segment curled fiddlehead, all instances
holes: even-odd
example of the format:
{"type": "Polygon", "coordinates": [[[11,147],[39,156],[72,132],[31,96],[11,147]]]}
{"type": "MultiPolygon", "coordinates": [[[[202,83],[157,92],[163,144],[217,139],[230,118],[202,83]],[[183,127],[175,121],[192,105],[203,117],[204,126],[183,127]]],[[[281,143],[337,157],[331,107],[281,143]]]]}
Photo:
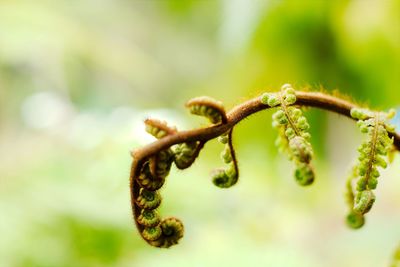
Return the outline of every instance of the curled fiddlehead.
{"type": "Polygon", "coordinates": [[[164,219],[158,226],[161,231],[162,234],[159,238],[152,240],[148,243],[156,247],[167,248],[178,243],[179,240],[183,237],[184,229],[183,225],[181,221],[173,217],[169,217],[169,218],[164,219]]]}
{"type": "Polygon", "coordinates": [[[302,111],[298,107],[292,106],[296,101],[295,91],[290,84],[286,84],[281,87],[281,92],[274,94],[264,93],[261,99],[262,103],[271,107],[279,106],[279,108],[273,115],[273,126],[278,129],[279,133],[276,143],[282,153],[287,153],[289,157],[296,165],[295,176],[296,181],[301,185],[304,186],[312,184],[314,180],[314,170],[310,163],[313,156],[313,150],[310,142],[309,125],[306,118],[302,115],[302,111]]]}
{"type": "MultiPolygon", "coordinates": [[[[379,167],[384,168],[388,167],[387,156],[393,145],[393,139],[389,137],[389,133],[394,133],[394,126],[389,123],[387,119],[391,119],[395,114],[393,110],[388,113],[378,112],[372,112],[366,109],[354,108],[351,111],[351,116],[358,120],[357,125],[362,133],[367,134],[367,139],[358,147],[359,155],[357,164],[353,170],[353,177],[357,178],[356,193],[353,193],[353,206],[347,221],[349,226],[353,228],[360,228],[365,222],[361,223],[361,218],[370,211],[376,199],[372,190],[376,189],[378,182],[378,177],[380,176],[379,167]],[[351,223],[351,219],[355,218],[359,218],[359,223],[351,223]]],[[[348,183],[347,188],[352,185],[348,183]]]]}
{"type": "MultiPolygon", "coordinates": [[[[171,148],[167,148],[158,152],[145,160],[143,164],[139,165],[133,170],[134,178],[132,191],[134,206],[134,215],[136,224],[143,238],[151,245],[159,247],[168,247],[177,243],[183,235],[183,225],[178,219],[171,217],[161,220],[157,210],[161,203],[161,197],[158,191],[163,185],[176,155],[171,148]]],[[[168,126],[165,122],[153,119],[146,119],[145,122],[147,132],[159,139],[177,132],[176,128],[168,126]]]]}
{"type": "Polygon", "coordinates": [[[196,142],[189,142],[183,143],[176,145],[172,148],[175,154],[174,161],[178,169],[185,169],[191,166],[197,157],[200,151],[203,147],[204,146],[204,142],[198,141],[194,141],[196,142]]]}
{"type": "Polygon", "coordinates": [[[209,119],[211,123],[215,124],[220,123],[226,123],[227,121],[226,113],[222,102],[216,100],[210,97],[206,96],[200,96],[202,97],[197,97],[190,100],[186,103],[186,107],[189,108],[190,112],[195,115],[203,116],[209,119]]]}
{"type": "Polygon", "coordinates": [[[149,118],[144,121],[145,125],[145,130],[150,134],[155,137],[155,138],[160,139],[168,135],[171,135],[176,133],[177,131],[176,127],[172,127],[168,125],[165,121],[161,121],[156,119],[150,118],[149,118]]]}
{"type": "MultiPolygon", "coordinates": [[[[165,183],[165,179],[169,174],[173,161],[179,169],[188,168],[194,162],[205,143],[204,141],[191,141],[177,144],[166,149],[161,150],[145,159],[142,164],[138,164],[132,171],[134,175],[132,192],[135,221],[138,228],[143,238],[151,245],[158,247],[169,247],[177,243],[182,238],[184,229],[183,225],[180,220],[173,217],[162,220],[156,210],[161,203],[161,197],[158,191],[165,183]]],[[[192,114],[204,116],[209,119],[212,123],[226,123],[227,119],[226,114],[221,102],[212,99],[208,97],[201,97],[190,100],[186,105],[192,114]]],[[[146,131],[158,139],[177,133],[177,128],[168,126],[166,122],[154,119],[146,119],[144,122],[146,126],[146,131]]],[[[230,130],[228,136],[228,147],[230,158],[225,161],[230,163],[235,157],[232,146],[231,138],[232,130],[230,130]]],[[[225,173],[228,175],[229,181],[216,180],[224,187],[228,187],[230,183],[233,184],[231,170],[228,169],[225,173]]],[[[237,166],[235,165],[236,181],[237,179],[237,166]]]]}
{"type": "MultiPolygon", "coordinates": [[[[143,167],[149,165],[149,161],[146,161],[139,172],[135,177],[132,190],[134,210],[134,214],[136,225],[143,238],[151,245],[159,247],[168,247],[174,244],[177,244],[179,240],[183,235],[183,225],[178,219],[171,217],[162,220],[158,214],[157,209],[161,203],[161,197],[157,190],[163,185],[164,181],[163,179],[162,182],[157,181],[157,189],[146,187],[143,186],[143,182],[139,178],[143,173],[143,167]]],[[[147,174],[149,179],[151,182],[154,178],[149,170],[147,174]]],[[[134,174],[138,172],[136,168],[132,170],[134,174]]]]}
{"type": "MultiPolygon", "coordinates": [[[[225,148],[221,154],[221,158],[227,166],[226,168],[221,168],[215,169],[212,173],[212,180],[215,185],[221,188],[228,188],[232,186],[237,183],[238,177],[238,168],[235,153],[232,142],[232,128],[228,133],[220,136],[219,141],[223,144],[225,144],[225,148]]],[[[221,102],[206,96],[201,96],[188,101],[186,105],[190,110],[191,114],[203,116],[209,119],[211,123],[221,123],[223,124],[227,122],[226,112],[221,102]]]]}
{"type": "MultiPolygon", "coordinates": [[[[215,124],[220,123],[226,123],[226,114],[222,103],[221,102],[206,96],[198,97],[189,100],[186,104],[186,106],[192,114],[205,117],[209,119],[211,123],[215,124]]],[[[204,142],[200,141],[195,141],[191,142],[187,142],[179,144],[174,146],[173,149],[175,156],[174,161],[176,166],[180,169],[185,169],[191,166],[198,155],[200,151],[204,146],[204,142]]]]}
{"type": "MultiPolygon", "coordinates": [[[[137,180],[142,187],[148,190],[153,191],[158,190],[164,184],[165,180],[169,173],[174,157],[173,151],[169,147],[168,149],[162,150],[158,153],[152,156],[143,164],[140,175],[139,175],[137,180]]],[[[175,127],[173,128],[167,125],[167,123],[154,119],[146,119],[144,123],[145,123],[147,132],[152,135],[156,138],[159,139],[171,134],[173,134],[177,131],[175,127]]]]}
{"type": "Polygon", "coordinates": [[[225,145],[224,149],[221,154],[221,158],[227,166],[226,168],[219,168],[214,170],[212,174],[212,179],[215,186],[222,188],[228,188],[232,186],[237,183],[239,174],[236,157],[235,152],[233,148],[232,141],[232,129],[227,135],[223,135],[218,138],[219,142],[225,145]]]}
{"type": "Polygon", "coordinates": [[[161,198],[160,194],[156,191],[151,191],[144,189],[146,188],[141,188],[139,192],[139,194],[136,200],[136,204],[142,209],[146,209],[151,210],[155,209],[159,207],[161,203],[161,198]]]}

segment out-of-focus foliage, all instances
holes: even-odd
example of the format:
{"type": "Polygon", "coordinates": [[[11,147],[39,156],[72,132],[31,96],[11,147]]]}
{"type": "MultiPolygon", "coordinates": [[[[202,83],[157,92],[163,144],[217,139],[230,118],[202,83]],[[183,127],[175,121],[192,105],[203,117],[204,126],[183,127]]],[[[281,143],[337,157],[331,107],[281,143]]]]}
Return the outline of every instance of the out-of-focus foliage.
{"type": "Polygon", "coordinates": [[[342,195],[346,176],[361,138],[354,124],[345,119],[314,110],[304,113],[309,118],[315,151],[317,183],[310,188],[298,188],[293,181],[291,167],[277,152],[273,144],[276,137],[268,112],[255,115],[238,126],[234,136],[241,173],[240,182],[229,190],[219,190],[213,186],[207,174],[217,165],[221,145],[211,141],[191,169],[181,172],[173,170],[165,187],[162,214],[183,218],[186,232],[181,244],[169,250],[160,250],[148,247],[135,230],[130,210],[128,180],[130,161],[129,150],[155,140],[147,136],[141,121],[148,116],[163,118],[183,129],[205,125],[203,121],[186,114],[182,104],[191,97],[209,95],[225,102],[227,108],[266,91],[276,91],[285,83],[292,83],[296,89],[323,87],[330,91],[335,89],[375,108],[387,109],[400,104],[400,2],[396,0],[298,1],[225,0],[221,1],[122,1],[100,0],[76,1],[40,1],[6,0],[0,2],[0,266],[27,267],[152,266],[383,266],[388,264],[391,250],[400,238],[399,159],[381,175],[376,204],[363,230],[354,233],[345,227],[343,220],[346,210],[342,195]]]}

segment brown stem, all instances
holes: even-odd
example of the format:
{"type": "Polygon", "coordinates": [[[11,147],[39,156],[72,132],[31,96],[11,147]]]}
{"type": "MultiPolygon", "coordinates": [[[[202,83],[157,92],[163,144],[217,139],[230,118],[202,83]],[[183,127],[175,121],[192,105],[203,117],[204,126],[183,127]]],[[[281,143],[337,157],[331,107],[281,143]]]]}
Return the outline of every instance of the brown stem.
{"type": "Polygon", "coordinates": [[[239,177],[239,173],[238,162],[236,158],[236,153],[233,144],[232,138],[233,132],[233,128],[229,131],[228,136],[228,144],[234,167],[236,173],[236,177],[239,177]]]}
{"type": "MultiPolygon", "coordinates": [[[[178,132],[167,136],[137,150],[132,153],[134,160],[132,166],[132,170],[139,170],[134,166],[140,166],[146,158],[154,154],[175,144],[193,141],[202,141],[205,143],[211,139],[215,138],[228,131],[243,119],[259,111],[270,108],[269,106],[261,103],[261,97],[256,97],[245,102],[231,109],[227,115],[227,123],[215,125],[204,128],[178,132]]],[[[351,118],[350,113],[351,109],[358,106],[345,100],[319,92],[296,92],[297,101],[295,105],[314,107],[326,110],[343,115],[347,117],[351,118]]],[[[390,134],[390,136],[394,138],[394,144],[397,150],[400,151],[400,136],[398,133],[390,134]]],[[[135,174],[131,173],[131,180],[134,175],[135,174]]]]}

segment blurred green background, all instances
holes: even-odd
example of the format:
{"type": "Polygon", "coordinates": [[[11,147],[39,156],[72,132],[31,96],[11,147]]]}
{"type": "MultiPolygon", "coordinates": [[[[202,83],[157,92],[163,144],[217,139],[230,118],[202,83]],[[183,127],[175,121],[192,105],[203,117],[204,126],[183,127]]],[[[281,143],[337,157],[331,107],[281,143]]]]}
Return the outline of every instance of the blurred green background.
{"type": "Polygon", "coordinates": [[[129,151],[153,141],[145,132],[141,121],[148,116],[164,119],[184,130],[206,125],[203,119],[191,117],[182,105],[193,96],[206,95],[222,100],[228,108],[262,92],[278,90],[283,83],[292,83],[296,89],[306,88],[336,90],[376,109],[386,109],[400,105],[400,0],[278,1],[242,0],[206,1],[157,1],[91,0],[81,1],[51,0],[33,1],[3,0],[0,4],[0,267],[70,267],[237,266],[324,267],[353,266],[374,267],[387,266],[393,249],[400,240],[400,160],[396,158],[393,165],[383,172],[377,192],[377,202],[363,230],[351,231],[344,224],[346,209],[343,195],[346,176],[351,167],[361,136],[353,123],[348,119],[316,110],[306,112],[311,124],[316,156],[317,182],[310,188],[298,188],[292,177],[292,166],[274,147],[275,131],[271,129],[270,111],[256,114],[238,126],[234,137],[241,170],[240,182],[233,188],[225,191],[215,188],[210,181],[209,172],[220,165],[219,152],[222,148],[216,141],[208,144],[193,167],[183,172],[173,170],[162,192],[164,200],[161,210],[163,216],[177,216],[185,223],[185,235],[179,245],[167,250],[152,248],[141,239],[134,226],[130,208],[128,179],[131,160],[129,151]]]}

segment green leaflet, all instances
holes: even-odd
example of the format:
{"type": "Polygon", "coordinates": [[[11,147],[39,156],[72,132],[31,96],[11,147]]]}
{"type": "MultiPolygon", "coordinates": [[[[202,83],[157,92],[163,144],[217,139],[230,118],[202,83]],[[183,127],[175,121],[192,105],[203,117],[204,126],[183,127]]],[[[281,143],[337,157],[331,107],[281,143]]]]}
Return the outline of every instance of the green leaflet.
{"type": "Polygon", "coordinates": [[[292,105],[297,101],[295,91],[290,84],[286,84],[281,87],[281,92],[274,94],[266,93],[261,96],[261,101],[262,103],[271,107],[279,106],[279,108],[273,115],[273,127],[277,128],[279,133],[276,143],[281,153],[286,153],[291,161],[295,163],[296,167],[295,174],[295,178],[298,184],[305,186],[312,184],[315,176],[313,168],[310,163],[313,156],[313,150],[310,142],[309,125],[306,118],[302,115],[302,111],[298,108],[292,105]]]}
{"type": "Polygon", "coordinates": [[[154,209],[158,208],[161,203],[161,198],[160,194],[156,191],[149,191],[143,188],[141,188],[139,194],[139,195],[136,200],[136,203],[140,208],[145,209],[154,209]]]}
{"type": "Polygon", "coordinates": [[[176,145],[172,147],[175,156],[174,159],[175,165],[180,169],[185,169],[191,166],[191,165],[197,157],[199,152],[203,146],[202,142],[197,141],[195,142],[189,142],[176,145]]]}
{"type": "Polygon", "coordinates": [[[137,219],[137,222],[142,225],[146,227],[153,227],[158,225],[160,221],[160,218],[157,212],[158,211],[152,210],[143,209],[137,219]]]}
{"type": "Polygon", "coordinates": [[[165,219],[159,224],[162,234],[155,240],[149,240],[149,244],[153,245],[154,246],[164,248],[168,248],[173,245],[177,244],[179,240],[183,237],[184,231],[184,227],[181,221],[173,217],[170,217],[165,219]]]}
{"type": "Polygon", "coordinates": [[[149,161],[149,165],[152,176],[156,178],[157,179],[165,179],[168,175],[170,171],[173,159],[174,159],[174,155],[171,149],[166,149],[151,157],[150,157],[149,161]]]}
{"type": "Polygon", "coordinates": [[[353,211],[359,214],[363,214],[362,215],[370,211],[375,201],[375,196],[371,190],[364,190],[356,194],[355,201],[355,202],[353,211]]]}
{"type": "Polygon", "coordinates": [[[145,130],[150,134],[155,137],[155,138],[160,139],[168,135],[170,135],[176,133],[177,131],[176,127],[172,127],[168,126],[166,122],[151,118],[149,118],[144,121],[145,125],[145,130]]]}
{"type": "Polygon", "coordinates": [[[150,170],[149,163],[149,161],[146,161],[143,165],[141,169],[140,173],[136,178],[137,183],[139,184],[141,188],[145,188],[146,190],[153,191],[160,189],[163,185],[165,181],[165,177],[160,177],[154,176],[150,170]]]}
{"type": "Polygon", "coordinates": [[[158,225],[154,227],[147,227],[143,229],[142,235],[145,240],[151,241],[155,241],[161,237],[162,233],[161,227],[158,225]]]}
{"type": "Polygon", "coordinates": [[[226,123],[226,115],[224,107],[222,102],[216,100],[210,97],[206,96],[200,96],[202,97],[197,97],[190,100],[186,103],[186,106],[192,114],[196,115],[203,116],[209,119],[211,123],[215,124],[218,123],[226,123]]]}
{"type": "Polygon", "coordinates": [[[365,219],[363,214],[357,213],[353,211],[355,198],[355,195],[353,187],[353,183],[354,181],[357,177],[357,167],[353,167],[351,175],[348,178],[346,184],[346,191],[345,196],[346,202],[349,208],[349,212],[347,216],[346,217],[346,222],[349,228],[358,229],[362,227],[365,223],[365,219]]]}
{"type": "Polygon", "coordinates": [[[358,229],[362,227],[365,223],[365,218],[363,214],[357,213],[353,211],[352,211],[347,215],[346,220],[346,222],[349,227],[353,229],[358,229]]]}
{"type": "Polygon", "coordinates": [[[300,163],[299,163],[295,171],[295,179],[298,184],[302,186],[306,186],[312,184],[314,180],[315,174],[314,176],[314,171],[311,165],[310,164],[300,163]]]}
{"type": "MultiPolygon", "coordinates": [[[[352,205],[350,213],[355,216],[362,217],[371,210],[376,198],[372,190],[376,189],[378,182],[378,178],[380,175],[379,168],[386,168],[388,163],[387,155],[391,149],[393,143],[393,139],[389,137],[388,133],[394,131],[394,126],[387,122],[395,115],[394,110],[388,113],[378,112],[373,112],[366,109],[354,108],[351,111],[351,116],[358,120],[357,125],[362,133],[366,134],[367,138],[358,148],[359,155],[357,163],[353,169],[353,179],[357,179],[355,191],[347,194],[348,203],[352,205]],[[351,202],[351,197],[353,198],[351,202]]],[[[348,181],[347,186],[347,191],[353,190],[353,184],[348,181]]],[[[348,222],[349,226],[356,229],[361,227],[363,224],[355,226],[348,222]]]]}

